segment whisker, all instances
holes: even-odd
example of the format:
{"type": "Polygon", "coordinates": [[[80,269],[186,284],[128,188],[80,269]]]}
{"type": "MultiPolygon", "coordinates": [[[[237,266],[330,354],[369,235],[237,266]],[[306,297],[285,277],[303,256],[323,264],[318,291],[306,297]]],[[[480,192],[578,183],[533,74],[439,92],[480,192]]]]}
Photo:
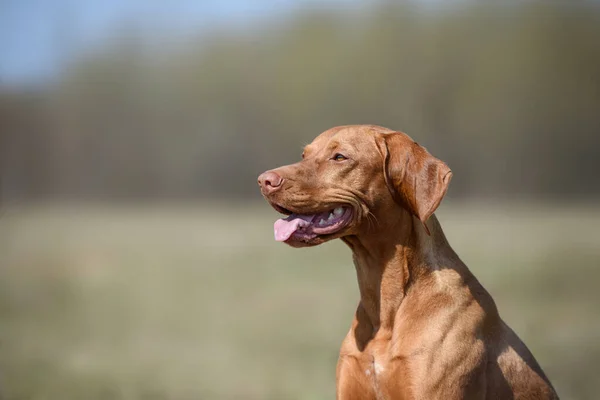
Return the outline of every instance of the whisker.
{"type": "Polygon", "coordinates": [[[373,228],[377,228],[377,227],[379,224],[379,222],[374,214],[370,211],[368,211],[367,216],[367,218],[369,222],[369,227],[371,226],[370,223],[372,219],[374,222],[373,228]]]}

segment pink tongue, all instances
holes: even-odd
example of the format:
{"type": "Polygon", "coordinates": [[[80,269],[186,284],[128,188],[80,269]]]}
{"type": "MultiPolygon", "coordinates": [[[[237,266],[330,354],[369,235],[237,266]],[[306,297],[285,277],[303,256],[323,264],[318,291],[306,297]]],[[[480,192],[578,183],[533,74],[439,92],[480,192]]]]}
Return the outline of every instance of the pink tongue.
{"type": "Polygon", "coordinates": [[[315,216],[316,215],[305,215],[293,214],[288,217],[284,219],[280,219],[275,222],[274,227],[274,235],[276,241],[283,242],[289,239],[293,233],[301,227],[306,227],[310,225],[315,216]]]}

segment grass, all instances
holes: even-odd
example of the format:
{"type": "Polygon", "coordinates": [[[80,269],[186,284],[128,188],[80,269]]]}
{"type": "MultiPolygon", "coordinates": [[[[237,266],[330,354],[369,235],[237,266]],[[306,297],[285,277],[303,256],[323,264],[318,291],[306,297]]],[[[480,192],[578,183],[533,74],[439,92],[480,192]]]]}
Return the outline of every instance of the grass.
{"type": "MultiPolygon", "coordinates": [[[[329,399],[334,397],[335,364],[340,343],[347,331],[359,296],[349,250],[340,242],[309,249],[292,249],[272,241],[272,224],[276,216],[265,204],[240,204],[167,207],[129,206],[42,206],[8,209],[0,219],[0,387],[3,400],[138,399],[329,399]]],[[[486,206],[479,204],[444,205],[437,214],[453,247],[495,298],[504,318],[528,345],[564,399],[594,399],[600,391],[597,375],[600,361],[600,298],[597,287],[600,276],[600,208],[567,206],[486,206]]]]}

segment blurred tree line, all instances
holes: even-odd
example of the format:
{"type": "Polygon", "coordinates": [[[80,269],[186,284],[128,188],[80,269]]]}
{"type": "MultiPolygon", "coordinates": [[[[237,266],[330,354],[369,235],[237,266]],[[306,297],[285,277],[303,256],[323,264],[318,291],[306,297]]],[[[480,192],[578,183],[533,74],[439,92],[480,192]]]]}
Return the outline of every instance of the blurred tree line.
{"type": "Polygon", "coordinates": [[[450,195],[457,197],[594,197],[600,194],[600,84],[600,8],[596,2],[573,1],[568,3],[546,2],[471,2],[435,10],[408,3],[382,2],[363,7],[358,11],[306,10],[247,29],[227,26],[208,35],[177,42],[165,36],[128,33],[117,34],[107,45],[73,61],[55,84],[42,88],[3,91],[0,95],[0,185],[4,199],[171,197],[236,197],[257,194],[256,176],[265,169],[299,160],[302,146],[322,131],[338,124],[373,123],[404,131],[450,165],[455,173],[450,195]]]}

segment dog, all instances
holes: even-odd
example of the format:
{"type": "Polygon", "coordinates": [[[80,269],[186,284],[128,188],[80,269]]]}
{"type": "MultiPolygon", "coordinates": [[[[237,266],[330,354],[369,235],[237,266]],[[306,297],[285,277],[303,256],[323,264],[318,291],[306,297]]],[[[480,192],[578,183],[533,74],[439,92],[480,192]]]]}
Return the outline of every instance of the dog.
{"type": "Polygon", "coordinates": [[[259,176],[258,181],[262,194],[274,209],[287,217],[274,222],[274,238],[293,247],[314,246],[339,237],[351,249],[358,281],[360,300],[350,329],[341,346],[336,372],[336,396],[337,400],[426,399],[513,399],[534,400],[559,399],[554,388],[527,347],[500,317],[493,299],[451,248],[434,213],[445,195],[452,177],[450,168],[404,133],[373,125],[353,125],[332,128],[321,134],[305,148],[300,162],[268,171],[259,176]]]}

